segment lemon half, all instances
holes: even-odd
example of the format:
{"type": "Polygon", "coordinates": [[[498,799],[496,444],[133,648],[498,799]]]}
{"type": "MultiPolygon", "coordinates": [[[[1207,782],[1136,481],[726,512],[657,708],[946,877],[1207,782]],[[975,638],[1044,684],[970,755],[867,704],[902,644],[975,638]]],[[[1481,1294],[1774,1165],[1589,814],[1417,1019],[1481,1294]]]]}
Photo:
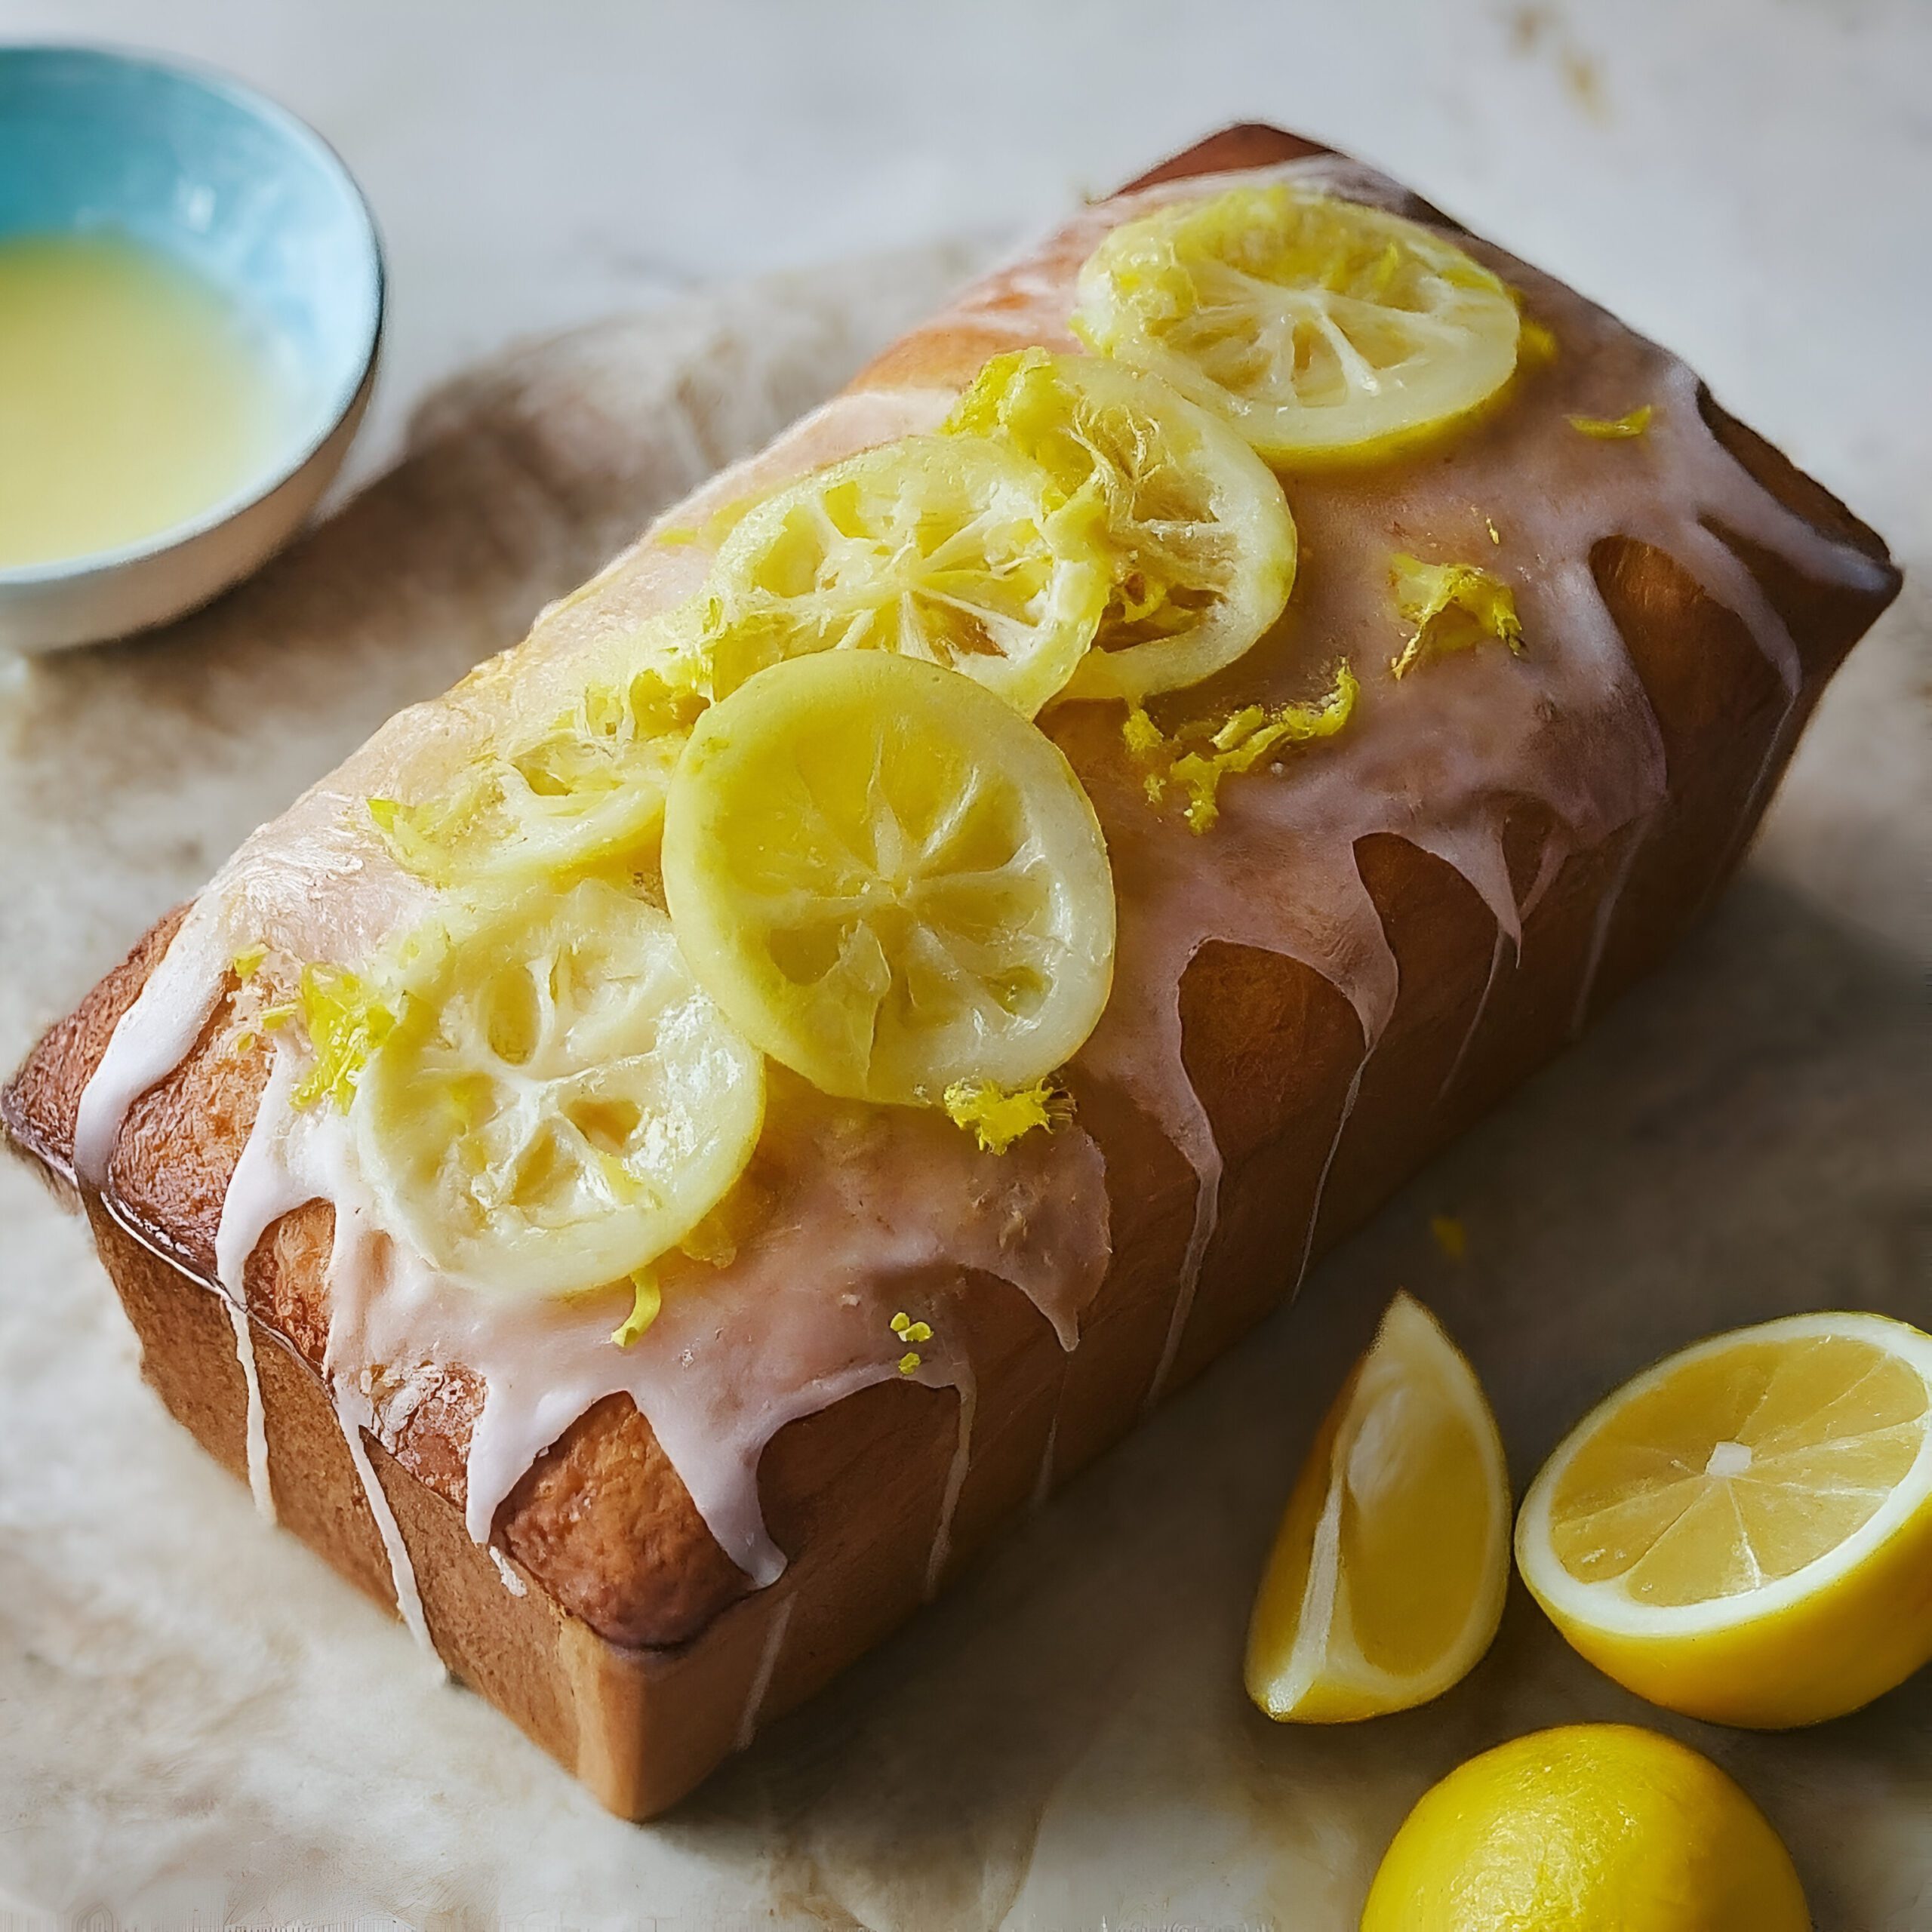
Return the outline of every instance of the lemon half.
{"type": "Polygon", "coordinates": [[[1066,690],[1069,698],[1143,698],[1201,681],[1245,653],[1280,616],[1294,578],[1297,530],[1279,483],[1233,428],[1157,378],[1095,357],[1055,356],[1036,350],[997,357],[983,368],[948,421],[952,431],[1001,438],[1043,465],[1070,498],[1093,497],[1102,506],[1112,588],[1094,641],[1066,690]]]}
{"type": "Polygon", "coordinates": [[[495,911],[429,956],[408,986],[395,1025],[363,1069],[349,1115],[364,1174],[372,1178],[386,1224],[406,1235],[433,1265],[475,1287],[526,1294],[566,1294],[617,1281],[673,1246],[724,1196],[749,1158],[763,1121],[764,1063],[691,977],[665,914],[632,894],[593,878],[560,894],[530,894],[495,911]]]}
{"type": "Polygon", "coordinates": [[[1384,1316],[1374,1340],[1331,1407],[1299,1476],[1264,1574],[1251,1625],[1244,1674],[1250,1697],[1269,1715],[1282,1721],[1345,1722],[1411,1707],[1441,1695],[1474,1667],[1494,1638],[1506,1594],[1510,1503],[1506,1466],[1494,1420],[1472,1370],[1426,1308],[1399,1294],[1384,1316]]]}
{"type": "Polygon", "coordinates": [[[1058,747],[1004,702],[971,680],[908,657],[843,651],[771,666],[705,715],[692,734],[667,800],[663,859],[666,897],[692,970],[739,1027],[768,1054],[831,1094],[865,1100],[938,1105],[948,1085],[968,1078],[1022,1088],[1058,1067],[1088,1037],[1108,997],[1114,946],[1115,905],[1106,848],[1091,805],[1058,747]]]}
{"type": "Polygon", "coordinates": [[[909,436],[811,473],[756,503],[724,540],[712,566],[706,625],[715,695],[723,697],[762,668],[803,654],[839,648],[893,653],[963,672],[1029,716],[1062,689],[1093,639],[1108,596],[1109,570],[1100,544],[1099,506],[1070,503],[1045,469],[1010,448],[979,438],[909,436]]]}
{"type": "Polygon", "coordinates": [[[1224,415],[1271,462],[1371,455],[1472,411],[1501,387],[1515,368],[1519,328],[1518,309],[1502,281],[1441,234],[1384,211],[1278,186],[1234,189],[1213,198],[1172,205],[1113,230],[1081,269],[1074,327],[1104,354],[1158,374],[1191,398],[1224,415]]]}
{"type": "Polygon", "coordinates": [[[1514,1739],[1465,1763],[1425,1793],[1398,1830],[1375,1875],[1361,1921],[1361,1932],[1809,1932],[1812,1921],[1789,1853],[1761,1813],[1733,1780],[1701,1755],[1669,1738],[1638,1727],[1608,1724],[1567,1726],[1514,1739]]]}
{"type": "Polygon", "coordinates": [[[1517,1559],[1527,1584],[1574,1647],[1606,1673],[1654,1703],[1713,1721],[1764,1727],[1801,1724],[1845,1713],[1889,1689],[1932,1657],[1932,1337],[1906,1324],[1866,1312],[1796,1315],[1712,1338],[1668,1358],[1618,1389],[1583,1420],[1550,1458],[1526,1494],[1516,1533],[1517,1559]]]}

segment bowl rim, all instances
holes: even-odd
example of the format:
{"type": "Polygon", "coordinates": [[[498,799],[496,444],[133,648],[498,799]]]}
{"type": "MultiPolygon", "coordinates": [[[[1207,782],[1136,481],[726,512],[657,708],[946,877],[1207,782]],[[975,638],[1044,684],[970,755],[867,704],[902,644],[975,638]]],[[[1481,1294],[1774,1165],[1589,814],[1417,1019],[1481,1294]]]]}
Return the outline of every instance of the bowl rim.
{"type": "Polygon", "coordinates": [[[34,40],[0,44],[0,65],[25,56],[82,57],[109,66],[162,72],[245,109],[297,147],[305,149],[340,180],[359,220],[374,276],[365,338],[332,408],[323,413],[316,430],[255,479],[190,518],[117,547],[78,553],[45,563],[0,567],[0,592],[50,586],[143,561],[189,543],[266,501],[303,471],[334,438],[364,399],[372,380],[386,320],[388,274],[381,233],[368,198],[343,156],[311,124],[264,92],[229,74],[192,60],[106,42],[34,40]]]}

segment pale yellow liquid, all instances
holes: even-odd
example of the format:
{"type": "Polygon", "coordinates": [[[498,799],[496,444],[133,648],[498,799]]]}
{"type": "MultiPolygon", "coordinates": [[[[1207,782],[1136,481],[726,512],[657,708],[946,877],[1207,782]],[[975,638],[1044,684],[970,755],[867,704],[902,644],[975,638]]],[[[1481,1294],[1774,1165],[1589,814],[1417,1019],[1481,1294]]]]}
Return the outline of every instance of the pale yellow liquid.
{"type": "Polygon", "coordinates": [[[202,276],[155,249],[119,237],[29,236],[0,242],[0,568],[43,563],[134,543],[195,517],[266,474],[281,442],[285,412],[267,343],[229,298],[202,276]]]}

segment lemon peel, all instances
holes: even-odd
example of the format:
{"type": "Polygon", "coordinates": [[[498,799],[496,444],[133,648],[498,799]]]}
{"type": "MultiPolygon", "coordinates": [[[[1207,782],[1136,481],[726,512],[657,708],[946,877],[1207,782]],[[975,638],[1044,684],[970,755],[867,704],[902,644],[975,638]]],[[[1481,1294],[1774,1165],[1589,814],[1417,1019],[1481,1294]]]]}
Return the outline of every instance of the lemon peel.
{"type": "Polygon", "coordinates": [[[1513,654],[1521,654],[1521,629],[1512,589],[1500,578],[1477,566],[1463,563],[1430,564],[1398,552],[1392,559],[1391,574],[1398,613],[1414,629],[1402,651],[1391,662],[1392,673],[1399,679],[1426,659],[1474,645],[1487,637],[1504,642],[1513,654]]]}
{"type": "Polygon", "coordinates": [[[1634,408],[1618,418],[1606,419],[1572,414],[1566,418],[1571,427],[1582,435],[1599,440],[1618,440],[1636,438],[1644,435],[1656,413],[1654,405],[1646,404],[1634,408]]]}
{"type": "Polygon", "coordinates": [[[395,1014],[371,982],[344,968],[321,963],[305,965],[300,977],[297,1001],[315,1057],[314,1066],[291,1094],[291,1106],[305,1109],[327,1097],[343,1112],[348,1110],[364,1069],[395,1025],[395,1014]]]}
{"type": "Polygon", "coordinates": [[[633,1307],[626,1318],[612,1332],[611,1340],[619,1348],[629,1348],[649,1330],[661,1311],[663,1292],[654,1273],[647,1268],[635,1270],[629,1278],[634,1291],[633,1307]]]}
{"type": "Polygon", "coordinates": [[[921,1365],[922,1358],[917,1351],[908,1350],[899,1360],[897,1365],[898,1372],[902,1375],[909,1376],[916,1372],[921,1365]]]}
{"type": "Polygon", "coordinates": [[[266,959],[269,949],[266,943],[258,943],[235,954],[231,962],[231,968],[238,981],[245,983],[253,977],[266,959]]]}
{"type": "Polygon", "coordinates": [[[1192,832],[1203,835],[1219,820],[1218,789],[1224,777],[1246,773],[1278,746],[1312,742],[1334,736],[1349,722],[1359,693],[1358,681],[1346,661],[1337,664],[1333,687],[1326,696],[1312,703],[1286,703],[1272,709],[1252,704],[1221,718],[1191,720],[1171,734],[1164,733],[1140,706],[1130,710],[1122,725],[1123,741],[1135,759],[1147,768],[1143,784],[1149,801],[1158,805],[1172,789],[1186,795],[1183,816],[1192,832]]]}
{"type": "Polygon", "coordinates": [[[906,1311],[895,1312],[888,1325],[892,1333],[901,1340],[912,1343],[923,1343],[931,1340],[934,1332],[929,1324],[922,1320],[915,1321],[906,1311]]]}
{"type": "Polygon", "coordinates": [[[1072,1116],[1072,1101],[1048,1075],[1018,1089],[1005,1088],[988,1079],[966,1078],[953,1081],[944,1090],[943,1109],[956,1124],[974,1134],[982,1151],[1002,1155],[1018,1140],[1035,1128],[1053,1131],[1072,1116]]]}
{"type": "Polygon", "coordinates": [[[1520,363],[1531,366],[1544,366],[1556,360],[1560,352],[1559,339],[1547,325],[1526,315],[1520,320],[1518,338],[1518,356],[1520,363]]]}

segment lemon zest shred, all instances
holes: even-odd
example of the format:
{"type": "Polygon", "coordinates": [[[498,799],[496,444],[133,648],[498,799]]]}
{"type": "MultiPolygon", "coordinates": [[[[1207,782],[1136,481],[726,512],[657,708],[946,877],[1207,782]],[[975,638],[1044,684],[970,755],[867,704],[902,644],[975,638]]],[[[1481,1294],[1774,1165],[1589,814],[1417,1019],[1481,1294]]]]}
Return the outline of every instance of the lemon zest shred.
{"type": "Polygon", "coordinates": [[[1519,364],[1533,367],[1554,362],[1559,353],[1559,339],[1546,325],[1525,315],[1519,325],[1518,345],[1519,364]]]}
{"type": "Polygon", "coordinates": [[[1072,1099],[1055,1086],[1050,1077],[1044,1077],[1026,1087],[1008,1090],[989,1080],[964,1078],[952,1082],[945,1090],[942,1104],[956,1125],[974,1133],[982,1151],[1003,1155],[1014,1142],[1037,1128],[1052,1132],[1072,1115],[1072,1099]]]}
{"type": "Polygon", "coordinates": [[[297,1109],[306,1109],[326,1097],[333,1100],[339,1110],[346,1112],[363,1067],[394,1026],[395,1016],[362,979],[346,969],[325,964],[310,964],[302,968],[297,999],[315,1057],[314,1066],[291,1095],[291,1104],[297,1109]]]}
{"type": "Polygon", "coordinates": [[[1139,706],[1130,709],[1121,730],[1128,751],[1149,767],[1143,784],[1150,803],[1161,804],[1171,788],[1186,795],[1183,817],[1195,834],[1205,834],[1219,820],[1218,787],[1224,777],[1246,773],[1278,746],[1311,742],[1334,736],[1348,723],[1359,693],[1359,682],[1346,660],[1337,664],[1333,687],[1326,696],[1311,703],[1287,703],[1271,709],[1252,704],[1220,718],[1192,720],[1171,734],[1163,733],[1139,706]]]}
{"type": "Polygon", "coordinates": [[[1490,572],[1466,563],[1429,564],[1401,552],[1392,559],[1391,576],[1399,614],[1412,628],[1408,640],[1390,665],[1392,673],[1398,680],[1427,658],[1472,645],[1488,637],[1504,642],[1513,654],[1521,654],[1521,627],[1511,587],[1490,572]]]}
{"type": "Polygon", "coordinates": [[[1485,527],[1493,546],[1500,546],[1502,541],[1500,532],[1493,519],[1485,515],[1484,520],[1485,527]]]}
{"type": "Polygon", "coordinates": [[[285,1002],[264,1008],[257,1015],[257,1023],[264,1032],[278,1031],[296,1017],[299,1009],[296,1002],[285,1002]]]}
{"type": "Polygon", "coordinates": [[[1439,1214],[1432,1217],[1429,1224],[1431,1234],[1442,1254],[1452,1261],[1460,1262],[1466,1254],[1467,1237],[1464,1223],[1457,1217],[1439,1214]]]}
{"type": "Polygon", "coordinates": [[[916,1350],[909,1350],[900,1358],[897,1365],[898,1372],[902,1375],[911,1375],[921,1366],[922,1358],[916,1350]]]}
{"type": "Polygon", "coordinates": [[[252,978],[266,960],[269,949],[266,943],[258,943],[236,954],[231,962],[232,970],[238,980],[245,983],[252,978]]]}
{"type": "Polygon", "coordinates": [[[648,1331],[661,1312],[662,1292],[654,1274],[646,1268],[634,1271],[629,1278],[635,1294],[631,1314],[611,1333],[611,1340],[619,1348],[629,1348],[648,1331]]]}
{"type": "Polygon", "coordinates": [[[1614,419],[1598,418],[1577,414],[1568,415],[1567,420],[1571,427],[1582,435],[1599,440],[1623,440],[1641,437],[1645,433],[1656,413],[1654,405],[1645,403],[1614,419]]]}
{"type": "Polygon", "coordinates": [[[245,1030],[235,1036],[232,1045],[232,1051],[235,1058],[244,1057],[251,1051],[256,1042],[256,1035],[252,1030],[245,1030]]]}

